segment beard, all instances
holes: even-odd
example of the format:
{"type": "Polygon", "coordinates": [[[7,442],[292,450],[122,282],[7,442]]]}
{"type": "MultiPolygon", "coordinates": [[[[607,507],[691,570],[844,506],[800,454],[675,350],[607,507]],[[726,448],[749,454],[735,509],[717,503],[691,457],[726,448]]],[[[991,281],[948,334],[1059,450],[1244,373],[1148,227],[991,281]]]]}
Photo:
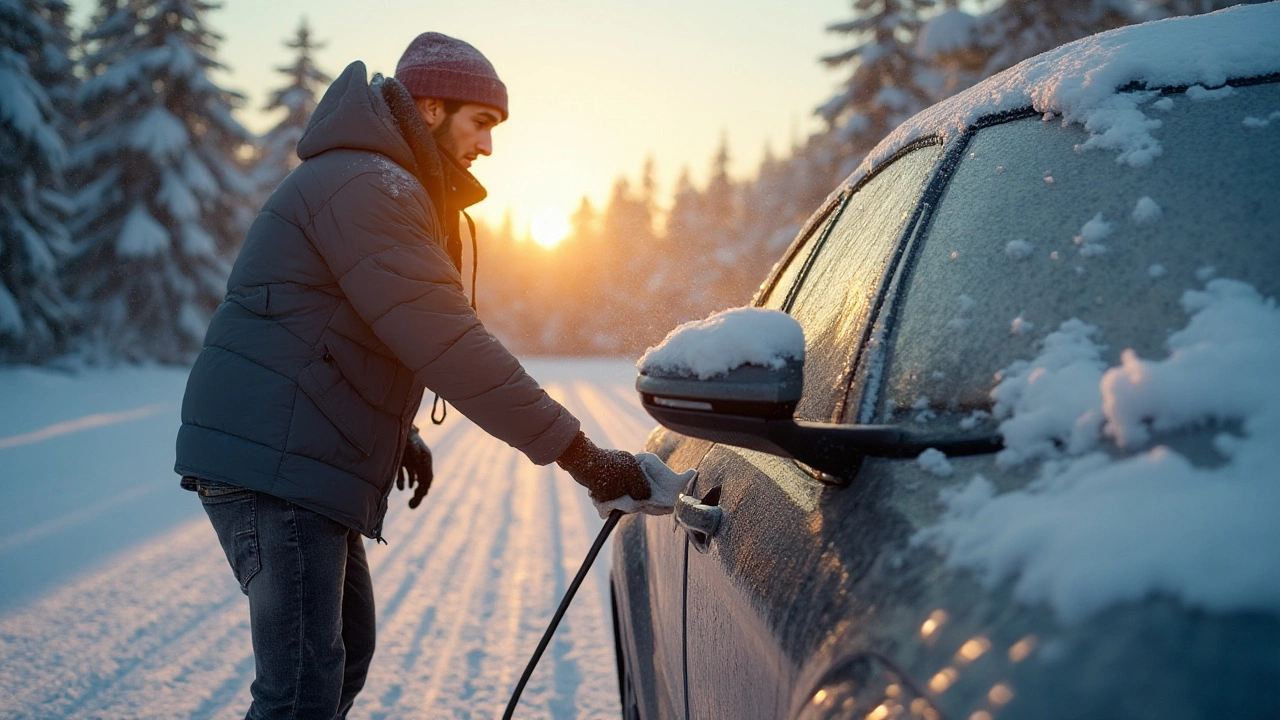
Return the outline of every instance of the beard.
{"type": "Polygon", "coordinates": [[[451,158],[457,159],[458,153],[457,154],[458,147],[450,132],[452,120],[455,114],[447,113],[443,122],[436,128],[431,131],[434,138],[440,151],[451,158]]]}

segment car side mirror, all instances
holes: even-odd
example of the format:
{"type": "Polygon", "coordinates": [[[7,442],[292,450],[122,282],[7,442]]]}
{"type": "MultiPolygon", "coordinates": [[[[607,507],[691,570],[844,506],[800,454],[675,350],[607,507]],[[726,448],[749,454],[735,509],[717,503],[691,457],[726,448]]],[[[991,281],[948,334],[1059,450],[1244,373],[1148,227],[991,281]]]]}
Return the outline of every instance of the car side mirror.
{"type": "Polygon", "coordinates": [[[788,359],[778,367],[744,364],[706,379],[677,371],[641,370],[635,386],[647,406],[723,415],[733,415],[765,419],[788,418],[792,416],[802,395],[803,385],[803,360],[788,359]]]}
{"type": "Polygon", "coordinates": [[[1003,445],[998,437],[939,437],[923,435],[895,425],[848,425],[794,420],[793,416],[803,392],[803,331],[792,317],[776,311],[741,308],[676,328],[659,347],[650,350],[640,361],[636,387],[645,410],[664,427],[684,435],[797,460],[838,478],[849,473],[863,457],[913,457],[932,446],[952,456],[997,452],[1003,445]],[[720,327],[713,323],[719,318],[728,318],[720,327]]]}

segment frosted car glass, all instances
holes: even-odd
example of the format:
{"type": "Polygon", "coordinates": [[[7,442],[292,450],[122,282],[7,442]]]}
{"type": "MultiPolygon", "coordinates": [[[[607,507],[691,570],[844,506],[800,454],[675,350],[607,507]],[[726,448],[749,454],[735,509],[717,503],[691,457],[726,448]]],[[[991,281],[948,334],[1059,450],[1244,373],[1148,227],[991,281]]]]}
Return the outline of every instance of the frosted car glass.
{"type": "Polygon", "coordinates": [[[1079,126],[1029,117],[979,130],[968,145],[924,237],[892,337],[887,382],[876,419],[902,419],[891,410],[911,406],[958,410],[986,407],[998,371],[1015,360],[1035,357],[1038,342],[1067,319],[1077,318],[1100,328],[1107,365],[1115,365],[1122,350],[1133,347],[1141,357],[1165,357],[1169,330],[1183,327],[1188,319],[1179,302],[1185,290],[1202,288],[1209,277],[1242,279],[1270,298],[1280,293],[1280,112],[1269,126],[1259,124],[1280,109],[1280,84],[1239,87],[1222,99],[1193,100],[1181,93],[1142,108],[1162,125],[1151,132],[1163,150],[1149,167],[1130,167],[1108,150],[1078,150],[1089,137],[1079,126]]]}
{"type": "Polygon", "coordinates": [[[843,395],[854,354],[861,339],[869,311],[886,266],[942,152],[941,146],[926,146],[901,157],[868,181],[851,197],[817,252],[789,311],[801,325],[806,334],[805,391],[795,416],[811,420],[834,420],[838,398],[843,395]]]}
{"type": "Polygon", "coordinates": [[[813,248],[825,235],[837,214],[836,209],[829,209],[825,218],[816,224],[799,248],[787,259],[786,264],[760,306],[770,309],[782,310],[790,291],[813,248]]]}

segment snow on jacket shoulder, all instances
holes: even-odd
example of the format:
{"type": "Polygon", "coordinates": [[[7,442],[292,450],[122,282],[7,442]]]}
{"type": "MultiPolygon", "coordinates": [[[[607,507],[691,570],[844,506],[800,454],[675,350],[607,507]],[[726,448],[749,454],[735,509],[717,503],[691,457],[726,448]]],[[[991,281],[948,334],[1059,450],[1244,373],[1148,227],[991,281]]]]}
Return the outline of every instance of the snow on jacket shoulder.
{"type": "Polygon", "coordinates": [[[525,453],[536,464],[550,464],[568,445],[580,427],[577,419],[539,387],[510,352],[484,328],[465,298],[461,276],[445,249],[445,226],[418,176],[422,147],[415,153],[379,92],[368,84],[362,62],[350,65],[323,97],[298,147],[303,163],[280,184],[253,223],[231,273],[226,298],[215,314],[188,381],[177,442],[176,472],[254,489],[295,502],[373,537],[378,535],[399,456],[425,387],[435,391],[483,429],[525,453]]]}

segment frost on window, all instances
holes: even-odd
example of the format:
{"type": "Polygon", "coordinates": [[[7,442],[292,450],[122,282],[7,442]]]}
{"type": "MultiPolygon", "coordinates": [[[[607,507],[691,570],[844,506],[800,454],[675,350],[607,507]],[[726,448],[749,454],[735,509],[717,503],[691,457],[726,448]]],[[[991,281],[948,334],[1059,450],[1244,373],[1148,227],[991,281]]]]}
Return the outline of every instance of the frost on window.
{"type": "Polygon", "coordinates": [[[882,386],[873,390],[876,406],[864,412],[864,419],[882,418],[886,400],[905,408],[922,395],[958,421],[973,410],[989,410],[998,372],[1041,347],[1047,331],[1074,317],[1095,328],[1101,363],[1116,365],[1126,347],[1147,358],[1161,351],[1169,329],[1184,321],[1178,306],[1182,292],[1215,277],[1237,278],[1253,285],[1266,297],[1280,297],[1280,244],[1275,240],[1280,221],[1280,134],[1242,128],[1241,116],[1265,117],[1280,105],[1280,83],[1237,87],[1227,96],[1195,103],[1175,94],[1158,131],[1164,153],[1147,168],[1118,163],[1112,153],[1074,151],[1089,135],[1076,124],[1044,123],[1033,117],[987,127],[975,133],[937,207],[917,252],[894,323],[887,331],[888,351],[882,386]],[[1048,168],[1057,181],[1049,192],[1042,181],[1048,168]],[[973,301],[963,313],[957,298],[973,301]],[[1007,169],[1002,173],[990,172],[995,163],[1007,169]]]}
{"type": "Polygon", "coordinates": [[[852,369],[854,355],[861,343],[875,293],[888,266],[891,255],[902,238],[914,208],[943,152],[939,146],[924,146],[892,162],[854,193],[836,220],[825,242],[818,249],[789,310],[804,329],[806,346],[804,374],[805,394],[797,410],[796,416],[808,420],[831,420],[852,369]]]}

